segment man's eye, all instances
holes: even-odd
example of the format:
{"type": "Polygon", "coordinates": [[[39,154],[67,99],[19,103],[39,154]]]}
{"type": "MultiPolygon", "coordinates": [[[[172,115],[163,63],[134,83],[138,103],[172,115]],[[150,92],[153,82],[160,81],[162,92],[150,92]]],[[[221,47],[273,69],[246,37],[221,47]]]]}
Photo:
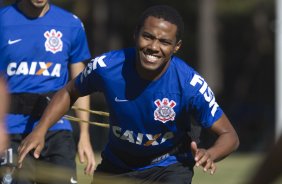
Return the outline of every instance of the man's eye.
{"type": "Polygon", "coordinates": [[[160,42],[164,45],[171,45],[171,43],[166,41],[165,41],[160,42]]]}
{"type": "Polygon", "coordinates": [[[152,39],[152,37],[148,35],[144,35],[142,36],[146,39],[152,39]]]}

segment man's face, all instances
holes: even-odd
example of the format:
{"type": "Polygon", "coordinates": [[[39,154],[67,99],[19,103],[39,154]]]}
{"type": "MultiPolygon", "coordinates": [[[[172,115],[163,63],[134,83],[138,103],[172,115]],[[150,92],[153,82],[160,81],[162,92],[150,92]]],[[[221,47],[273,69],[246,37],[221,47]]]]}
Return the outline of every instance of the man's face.
{"type": "Polygon", "coordinates": [[[29,0],[31,5],[36,8],[44,8],[48,2],[48,0],[29,0]]]}
{"type": "Polygon", "coordinates": [[[144,21],[144,25],[140,28],[139,32],[136,36],[136,44],[138,57],[138,61],[141,67],[146,70],[151,71],[158,71],[161,73],[165,71],[169,63],[171,57],[173,53],[174,53],[180,48],[181,42],[176,40],[177,26],[163,19],[150,16],[144,21]]]}

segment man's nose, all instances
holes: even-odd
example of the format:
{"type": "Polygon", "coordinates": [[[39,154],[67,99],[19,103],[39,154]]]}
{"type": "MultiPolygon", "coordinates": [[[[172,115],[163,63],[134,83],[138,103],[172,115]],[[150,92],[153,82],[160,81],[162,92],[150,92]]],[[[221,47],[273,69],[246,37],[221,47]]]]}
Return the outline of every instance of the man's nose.
{"type": "Polygon", "coordinates": [[[157,40],[152,40],[152,42],[150,44],[150,49],[154,50],[158,50],[159,48],[159,41],[157,40]]]}

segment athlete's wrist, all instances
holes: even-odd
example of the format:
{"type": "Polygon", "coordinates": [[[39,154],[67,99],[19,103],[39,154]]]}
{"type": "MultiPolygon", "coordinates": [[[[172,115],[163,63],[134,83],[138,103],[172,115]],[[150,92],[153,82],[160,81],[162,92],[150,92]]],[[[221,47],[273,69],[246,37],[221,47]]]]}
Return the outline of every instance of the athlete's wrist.
{"type": "Polygon", "coordinates": [[[39,134],[40,135],[44,135],[45,136],[49,128],[45,126],[41,125],[43,124],[39,124],[34,128],[33,132],[39,134]]]}

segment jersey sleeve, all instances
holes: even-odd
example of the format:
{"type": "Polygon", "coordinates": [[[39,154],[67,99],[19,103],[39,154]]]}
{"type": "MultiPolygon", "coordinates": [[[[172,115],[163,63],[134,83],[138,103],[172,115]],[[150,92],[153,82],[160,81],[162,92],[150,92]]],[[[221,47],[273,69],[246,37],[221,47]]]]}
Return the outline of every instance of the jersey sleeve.
{"type": "Polygon", "coordinates": [[[76,34],[72,35],[74,36],[73,40],[74,40],[71,47],[70,56],[70,61],[72,64],[75,63],[83,61],[88,59],[91,57],[90,52],[88,46],[88,44],[86,34],[83,25],[81,21],[79,21],[80,23],[81,24],[77,26],[77,30],[76,34]]]}
{"type": "Polygon", "coordinates": [[[101,91],[103,90],[103,82],[102,84],[103,78],[103,73],[106,72],[106,66],[107,68],[106,61],[110,61],[110,54],[106,53],[91,60],[87,65],[83,71],[76,77],[75,82],[76,87],[82,96],[88,95],[94,92],[101,91]]]}
{"type": "Polygon", "coordinates": [[[187,85],[185,93],[186,93],[188,99],[188,103],[187,110],[191,112],[194,117],[204,128],[208,128],[210,127],[222,116],[223,112],[216,101],[215,96],[213,92],[206,82],[197,72],[194,71],[189,74],[189,78],[186,85],[187,85]]]}

